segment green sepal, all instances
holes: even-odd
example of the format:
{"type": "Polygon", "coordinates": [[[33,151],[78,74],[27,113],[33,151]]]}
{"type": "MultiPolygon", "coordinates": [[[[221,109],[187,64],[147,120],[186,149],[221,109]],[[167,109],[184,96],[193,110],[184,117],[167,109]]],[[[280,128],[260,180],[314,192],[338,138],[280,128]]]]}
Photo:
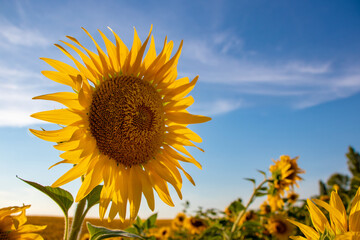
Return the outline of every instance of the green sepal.
{"type": "Polygon", "coordinates": [[[114,237],[121,237],[136,238],[143,239],[143,238],[137,235],[121,230],[111,230],[106,228],[93,225],[91,223],[87,222],[87,227],[90,235],[90,239],[88,240],[100,240],[109,238],[114,237]]]}
{"type": "Polygon", "coordinates": [[[67,191],[63,189],[58,187],[54,188],[50,186],[43,186],[35,182],[25,180],[17,176],[17,178],[21,180],[35,188],[44,193],[57,203],[67,218],[68,214],[68,211],[72,205],[74,201],[73,196],[67,191]]]}

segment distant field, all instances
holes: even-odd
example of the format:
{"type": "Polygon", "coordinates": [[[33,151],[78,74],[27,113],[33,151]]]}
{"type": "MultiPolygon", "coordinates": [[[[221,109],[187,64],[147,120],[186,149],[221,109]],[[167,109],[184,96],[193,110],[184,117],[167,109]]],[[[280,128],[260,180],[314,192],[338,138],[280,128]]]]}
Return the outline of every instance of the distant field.
{"type": "MultiPolygon", "coordinates": [[[[64,222],[64,218],[58,217],[36,216],[28,216],[28,222],[26,222],[30,224],[41,225],[47,225],[47,227],[41,234],[45,240],[63,240],[64,222]]],[[[85,225],[87,221],[94,225],[107,227],[113,229],[124,229],[129,226],[129,222],[122,223],[118,220],[115,220],[110,223],[107,222],[107,220],[101,221],[98,219],[86,219],[83,226],[81,236],[86,233],[87,233],[87,229],[85,225]]],[[[170,225],[171,220],[159,219],[157,222],[157,226],[160,227],[170,225]]]]}

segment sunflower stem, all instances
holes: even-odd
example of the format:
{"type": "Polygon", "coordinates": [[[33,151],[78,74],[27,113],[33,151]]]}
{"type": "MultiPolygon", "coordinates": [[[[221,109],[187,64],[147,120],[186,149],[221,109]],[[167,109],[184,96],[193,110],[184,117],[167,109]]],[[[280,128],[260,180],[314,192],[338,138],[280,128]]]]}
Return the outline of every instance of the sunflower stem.
{"type": "Polygon", "coordinates": [[[69,228],[69,218],[67,214],[65,217],[65,224],[64,235],[63,240],[67,240],[68,236],[69,228]]]}
{"type": "Polygon", "coordinates": [[[77,240],[82,226],[82,224],[86,214],[83,214],[84,212],[85,207],[86,203],[86,198],[84,198],[78,202],[75,213],[75,215],[73,219],[72,226],[69,238],[68,240],[77,240]]]}
{"type": "Polygon", "coordinates": [[[269,180],[265,179],[254,189],[254,190],[248,202],[243,210],[239,212],[239,213],[232,227],[231,232],[231,236],[234,233],[237,227],[240,220],[247,211],[247,210],[254,199],[258,190],[269,180]]]}

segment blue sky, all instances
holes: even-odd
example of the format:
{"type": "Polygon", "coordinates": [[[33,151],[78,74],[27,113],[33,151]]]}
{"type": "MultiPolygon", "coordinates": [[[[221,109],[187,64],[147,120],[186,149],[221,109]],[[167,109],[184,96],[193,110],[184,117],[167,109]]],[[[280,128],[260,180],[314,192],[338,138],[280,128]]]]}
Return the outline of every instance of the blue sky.
{"type": "MultiPolygon", "coordinates": [[[[184,165],[197,183],[196,187],[185,181],[183,188],[183,200],[179,200],[173,190],[173,196],[176,207],[172,208],[157,200],[156,210],[161,218],[174,217],[182,208],[184,200],[189,200],[194,210],[199,206],[222,209],[233,200],[240,197],[247,201],[252,186],[242,178],[249,177],[261,178],[256,169],[267,170],[272,158],[276,159],[281,155],[300,156],[299,165],[307,171],[298,191],[304,199],[318,192],[318,179],[325,179],[334,172],[347,173],[345,154],[349,145],[360,151],[359,105],[360,100],[360,5],[358,1],[235,1],[175,1],[105,1],[100,4],[96,1],[0,1],[0,144],[2,173],[0,177],[0,207],[25,204],[31,204],[30,214],[60,215],[61,211],[45,196],[16,179],[16,175],[49,186],[70,167],[60,166],[50,170],[46,169],[59,160],[59,152],[49,144],[29,134],[28,128],[53,128],[50,124],[32,119],[28,115],[38,111],[59,108],[52,102],[30,100],[34,96],[68,89],[45,78],[40,72],[52,68],[38,58],[47,57],[71,63],[53,44],[66,39],[66,34],[75,37],[90,49],[94,47],[80,27],[84,27],[101,43],[97,28],[111,36],[108,26],[119,34],[127,46],[131,46],[134,26],[138,31],[140,38],[144,41],[152,23],[156,45],[160,47],[166,35],[178,46],[183,38],[184,44],[178,67],[179,77],[187,76],[191,78],[200,75],[199,81],[193,92],[195,103],[190,109],[191,113],[204,114],[214,118],[211,122],[190,127],[205,140],[200,145],[206,153],[191,151],[203,166],[203,171],[191,165],[184,165]]],[[[74,194],[79,186],[79,181],[63,186],[74,194]]],[[[140,216],[145,217],[151,213],[144,204],[140,211],[140,216]]],[[[96,208],[89,216],[98,217],[96,208]]]]}

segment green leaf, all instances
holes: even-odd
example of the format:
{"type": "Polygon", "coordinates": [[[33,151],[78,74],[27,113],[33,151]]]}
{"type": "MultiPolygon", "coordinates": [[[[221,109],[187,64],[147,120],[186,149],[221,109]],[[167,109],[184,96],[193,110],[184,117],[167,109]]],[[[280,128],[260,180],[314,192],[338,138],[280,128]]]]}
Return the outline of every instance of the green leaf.
{"type": "Polygon", "coordinates": [[[17,176],[17,178],[18,178],[28,184],[42,192],[49,196],[52,199],[57,203],[62,210],[66,217],[68,216],[68,211],[72,205],[74,201],[73,196],[67,191],[61,188],[55,188],[48,186],[43,186],[37,183],[25,180],[17,176]]]}
{"type": "Polygon", "coordinates": [[[256,185],[255,179],[251,178],[244,178],[245,180],[253,182],[254,185],[256,185]]]}
{"type": "Polygon", "coordinates": [[[89,209],[93,206],[99,203],[100,199],[100,195],[103,185],[98,185],[86,196],[87,204],[87,209],[89,209]]]}
{"type": "Polygon", "coordinates": [[[136,238],[143,239],[143,238],[137,235],[121,230],[111,230],[106,228],[93,225],[91,223],[87,222],[87,227],[90,235],[90,239],[88,240],[100,240],[109,238],[114,237],[121,237],[136,238]]]}
{"type": "Polygon", "coordinates": [[[154,228],[157,226],[155,225],[157,218],[157,213],[156,213],[152,215],[144,222],[144,228],[147,229],[154,228]]]}
{"type": "Polygon", "coordinates": [[[262,174],[265,178],[266,180],[267,177],[265,172],[261,170],[257,170],[258,172],[262,174]]]}

